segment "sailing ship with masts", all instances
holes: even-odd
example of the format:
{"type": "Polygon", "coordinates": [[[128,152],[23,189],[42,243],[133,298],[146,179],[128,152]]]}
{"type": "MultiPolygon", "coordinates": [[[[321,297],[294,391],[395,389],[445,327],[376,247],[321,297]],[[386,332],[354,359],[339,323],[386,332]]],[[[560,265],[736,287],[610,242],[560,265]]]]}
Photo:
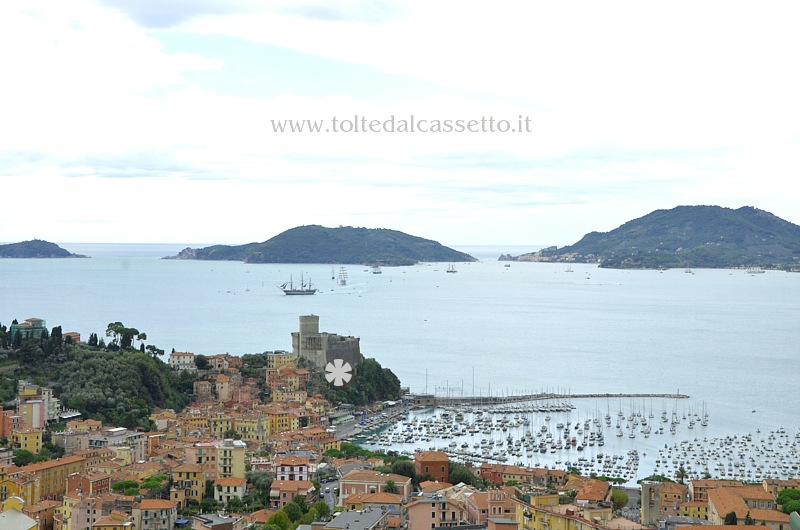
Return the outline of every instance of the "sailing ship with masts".
{"type": "Polygon", "coordinates": [[[290,274],[290,280],[279,286],[280,289],[287,295],[312,295],[318,291],[309,280],[306,284],[303,275],[301,271],[301,278],[299,286],[294,284],[290,274]]]}

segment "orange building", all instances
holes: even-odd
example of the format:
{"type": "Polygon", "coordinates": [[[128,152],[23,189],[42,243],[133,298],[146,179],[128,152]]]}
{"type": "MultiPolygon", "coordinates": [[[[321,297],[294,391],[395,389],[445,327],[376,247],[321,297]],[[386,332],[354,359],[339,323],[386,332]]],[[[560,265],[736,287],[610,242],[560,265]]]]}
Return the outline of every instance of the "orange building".
{"type": "Polygon", "coordinates": [[[447,482],[449,478],[449,457],[444,452],[438,451],[425,451],[414,454],[415,460],[415,470],[417,474],[420,474],[424,477],[430,477],[433,481],[447,482]]]}

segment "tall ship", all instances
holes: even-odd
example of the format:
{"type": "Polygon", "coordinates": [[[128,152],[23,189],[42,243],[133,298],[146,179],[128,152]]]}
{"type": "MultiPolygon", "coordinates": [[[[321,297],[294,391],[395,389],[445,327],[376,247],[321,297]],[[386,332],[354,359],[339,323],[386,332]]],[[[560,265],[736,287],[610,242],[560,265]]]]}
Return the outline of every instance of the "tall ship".
{"type": "Polygon", "coordinates": [[[338,280],[338,284],[341,286],[345,286],[347,283],[347,272],[345,267],[340,267],[339,272],[338,280]]]}
{"type": "Polygon", "coordinates": [[[296,286],[293,282],[291,275],[290,276],[291,279],[278,287],[287,295],[312,295],[316,293],[317,289],[313,287],[310,281],[307,284],[304,280],[302,273],[301,274],[301,280],[299,286],[296,286]]]}
{"type": "Polygon", "coordinates": [[[380,266],[376,264],[377,265],[373,265],[371,270],[372,274],[382,274],[382,272],[380,266]]]}
{"type": "Polygon", "coordinates": [[[454,264],[450,264],[447,269],[446,272],[449,273],[457,273],[457,271],[454,264]]]}

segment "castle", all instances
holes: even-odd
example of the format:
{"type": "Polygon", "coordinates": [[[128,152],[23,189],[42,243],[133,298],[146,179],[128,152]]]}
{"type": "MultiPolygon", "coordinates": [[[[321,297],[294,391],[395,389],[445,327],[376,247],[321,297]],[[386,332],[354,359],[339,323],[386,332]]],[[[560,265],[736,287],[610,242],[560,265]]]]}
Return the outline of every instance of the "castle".
{"type": "Polygon", "coordinates": [[[327,364],[335,359],[342,359],[353,367],[361,363],[365,359],[360,351],[360,339],[352,336],[347,337],[325,332],[319,333],[319,316],[315,315],[299,316],[299,332],[292,332],[292,347],[294,355],[307,359],[317,368],[324,369],[327,364]]]}

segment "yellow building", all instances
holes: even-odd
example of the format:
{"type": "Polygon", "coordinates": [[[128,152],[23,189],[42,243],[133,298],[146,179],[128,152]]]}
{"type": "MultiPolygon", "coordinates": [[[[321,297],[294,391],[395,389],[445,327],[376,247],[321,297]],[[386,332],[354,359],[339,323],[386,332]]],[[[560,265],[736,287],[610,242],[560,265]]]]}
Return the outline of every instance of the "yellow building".
{"type": "Polygon", "coordinates": [[[232,418],[225,413],[217,413],[208,419],[208,427],[213,438],[222,439],[225,437],[225,433],[232,428],[233,422],[232,418]]]}
{"type": "Polygon", "coordinates": [[[39,526],[38,522],[24,514],[22,511],[25,504],[24,500],[17,497],[12,497],[2,502],[0,506],[0,528],[4,529],[25,530],[37,530],[39,526]]]}
{"type": "Polygon", "coordinates": [[[293,353],[282,351],[278,351],[274,352],[270,352],[266,353],[267,361],[266,367],[269,369],[277,369],[284,366],[295,366],[295,360],[297,359],[297,355],[293,353]]]}
{"type": "Polygon", "coordinates": [[[192,431],[198,431],[200,432],[207,431],[209,427],[209,419],[207,414],[198,412],[183,415],[178,418],[178,425],[180,426],[182,434],[186,434],[192,431]]]}
{"type": "Polygon", "coordinates": [[[515,520],[517,521],[519,530],[602,530],[605,528],[573,515],[562,514],[535,507],[516,498],[510,498],[515,506],[515,520]]]}
{"type": "Polygon", "coordinates": [[[246,478],[245,461],[246,443],[239,440],[227,439],[217,446],[217,479],[229,477],[246,478]]]}
{"type": "Polygon", "coordinates": [[[680,515],[686,517],[690,517],[699,519],[708,520],[708,503],[703,501],[691,501],[682,503],[679,508],[680,510],[680,515]]]}
{"type": "Polygon", "coordinates": [[[535,494],[535,493],[530,495],[530,502],[531,506],[539,508],[550,507],[554,507],[559,505],[559,496],[557,493],[535,494]]]}
{"type": "Polygon", "coordinates": [[[305,403],[307,399],[307,393],[305,390],[285,389],[277,389],[271,392],[271,398],[273,402],[292,402],[305,403]]]}
{"type": "Polygon", "coordinates": [[[16,497],[22,499],[26,505],[35,504],[41,497],[41,492],[39,479],[35,475],[24,472],[17,472],[10,475],[3,476],[0,480],[0,502],[16,497]]]}
{"type": "Polygon", "coordinates": [[[174,469],[172,473],[173,483],[173,490],[171,493],[171,499],[177,503],[179,507],[186,507],[186,500],[193,500],[199,503],[201,502],[205,491],[205,476],[200,465],[186,463],[179,466],[174,469]]]}
{"type": "MultiPolygon", "coordinates": [[[[59,459],[30,464],[20,469],[38,478],[40,490],[40,496],[42,499],[57,500],[64,494],[66,489],[67,478],[70,474],[84,472],[86,459],[81,456],[72,456],[59,459]]],[[[38,502],[38,498],[33,502],[38,502]]]]}
{"type": "Polygon", "coordinates": [[[12,439],[15,449],[22,450],[26,450],[37,455],[41,451],[42,443],[42,429],[25,428],[27,429],[18,430],[12,431],[12,439]]]}
{"type": "Polygon", "coordinates": [[[295,430],[300,428],[299,421],[299,417],[289,410],[281,408],[271,408],[265,412],[265,414],[269,420],[270,430],[271,434],[288,431],[295,430]]]}
{"type": "Polygon", "coordinates": [[[270,427],[270,423],[269,418],[262,416],[249,416],[235,419],[233,428],[240,436],[243,441],[262,441],[271,434],[270,427]]]}
{"type": "Polygon", "coordinates": [[[72,530],[71,525],[71,521],[72,511],[80,501],[80,494],[74,496],[67,494],[62,497],[62,506],[55,508],[54,525],[54,530],[72,530]]]}
{"type": "Polygon", "coordinates": [[[222,441],[200,443],[184,448],[185,454],[185,461],[200,466],[205,474],[205,480],[215,480],[232,476],[239,478],[245,478],[245,457],[246,443],[240,440],[227,439],[222,441]]]}

